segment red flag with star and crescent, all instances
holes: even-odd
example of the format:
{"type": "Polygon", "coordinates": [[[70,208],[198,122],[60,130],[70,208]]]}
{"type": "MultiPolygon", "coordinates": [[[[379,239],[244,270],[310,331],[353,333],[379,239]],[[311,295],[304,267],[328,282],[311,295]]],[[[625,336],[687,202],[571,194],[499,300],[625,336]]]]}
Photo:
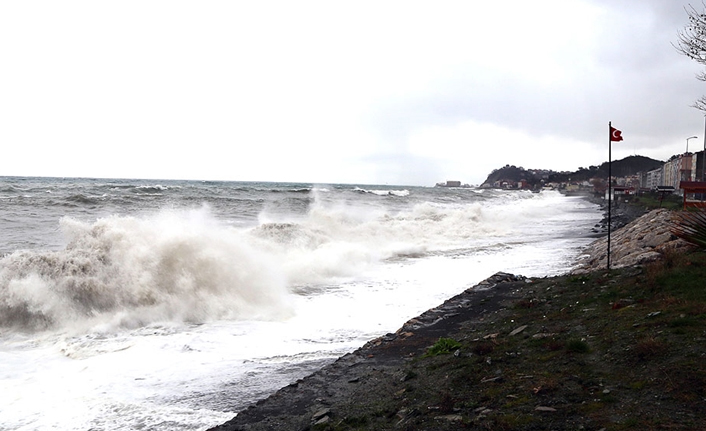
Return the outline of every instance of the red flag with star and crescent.
{"type": "Polygon", "coordinates": [[[623,140],[622,133],[621,131],[611,126],[610,129],[610,141],[614,142],[617,141],[621,141],[623,140]]]}

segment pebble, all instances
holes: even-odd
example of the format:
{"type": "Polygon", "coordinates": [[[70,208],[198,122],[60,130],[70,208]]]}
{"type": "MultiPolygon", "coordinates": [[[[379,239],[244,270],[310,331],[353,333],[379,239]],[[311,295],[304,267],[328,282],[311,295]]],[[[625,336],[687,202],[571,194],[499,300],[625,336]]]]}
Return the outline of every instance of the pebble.
{"type": "Polygon", "coordinates": [[[548,412],[555,412],[556,410],[555,408],[544,406],[538,406],[534,409],[537,411],[548,412]]]}

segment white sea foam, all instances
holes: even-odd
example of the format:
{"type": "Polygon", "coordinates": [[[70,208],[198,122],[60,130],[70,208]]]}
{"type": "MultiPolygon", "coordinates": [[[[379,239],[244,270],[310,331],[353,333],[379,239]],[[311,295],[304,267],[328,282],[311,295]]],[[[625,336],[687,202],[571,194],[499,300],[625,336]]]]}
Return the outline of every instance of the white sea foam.
{"type": "Polygon", "coordinates": [[[355,191],[363,193],[368,193],[380,196],[395,196],[400,197],[409,196],[410,193],[409,190],[400,190],[378,189],[366,189],[358,187],[355,187],[354,190],[355,191]]]}
{"type": "Polygon", "coordinates": [[[161,321],[201,322],[221,318],[249,319],[253,318],[278,319],[290,314],[286,303],[287,290],[282,272],[267,255],[250,246],[242,233],[226,227],[212,218],[206,209],[190,211],[164,211],[150,217],[108,217],[91,224],[68,218],[61,219],[61,227],[69,242],[64,250],[53,252],[16,252],[0,260],[0,322],[4,327],[20,325],[24,329],[41,329],[70,325],[110,323],[130,328],[161,321]]]}
{"type": "Polygon", "coordinates": [[[202,322],[217,319],[282,319],[290,315],[288,295],[312,285],[332,285],[361,276],[389,259],[419,257],[441,253],[468,254],[514,242],[527,242],[527,238],[561,234],[556,227],[571,228],[572,211],[556,211],[555,205],[566,204],[566,197],[547,193],[539,199],[530,194],[509,193],[485,205],[423,202],[406,209],[391,212],[384,207],[361,206],[345,202],[327,202],[317,199],[306,215],[295,222],[267,223],[253,229],[233,228],[215,219],[207,207],[194,210],[164,210],[149,216],[112,216],[88,223],[71,218],[61,219],[61,228],[67,240],[66,249],[58,251],[18,251],[0,260],[0,326],[29,330],[67,327],[116,327],[135,328],[157,322],[202,322]]]}

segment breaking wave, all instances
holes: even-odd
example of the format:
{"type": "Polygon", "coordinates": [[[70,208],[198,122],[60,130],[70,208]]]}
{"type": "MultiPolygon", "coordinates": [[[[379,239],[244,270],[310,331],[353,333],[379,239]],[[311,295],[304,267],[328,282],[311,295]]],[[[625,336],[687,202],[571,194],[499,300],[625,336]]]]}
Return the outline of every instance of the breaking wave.
{"type": "Polygon", "coordinates": [[[512,240],[522,242],[530,231],[538,235],[554,227],[528,223],[554,210],[545,202],[550,196],[538,199],[514,194],[493,205],[477,203],[455,204],[424,202],[393,211],[386,205],[315,199],[303,215],[289,220],[261,217],[258,226],[237,228],[215,218],[208,207],[194,210],[163,210],[149,216],[112,216],[89,223],[65,216],[59,224],[68,245],[57,251],[17,251],[0,259],[0,328],[32,331],[75,326],[92,328],[100,326],[133,328],[166,321],[197,323],[217,319],[282,319],[291,315],[291,294],[317,290],[315,286],[335,286],[340,282],[363,276],[374,266],[391,260],[416,259],[431,255],[466,255],[474,250],[487,250],[509,239],[513,231],[525,232],[512,240]],[[513,211],[507,211],[507,203],[512,203],[513,211]]]}
{"type": "Polygon", "coordinates": [[[172,320],[198,322],[219,318],[247,318],[278,319],[290,313],[286,304],[287,289],[281,273],[266,256],[249,246],[239,232],[224,227],[211,218],[206,210],[181,212],[162,212],[152,217],[108,217],[89,224],[70,218],[61,219],[61,228],[69,242],[64,250],[51,252],[19,251],[0,259],[0,327],[34,331],[64,326],[105,324],[121,327],[138,327],[154,322],[172,320]]]}
{"type": "Polygon", "coordinates": [[[357,187],[353,190],[360,193],[374,194],[380,196],[389,196],[404,197],[409,195],[411,193],[407,190],[374,190],[376,189],[370,190],[357,187]]]}

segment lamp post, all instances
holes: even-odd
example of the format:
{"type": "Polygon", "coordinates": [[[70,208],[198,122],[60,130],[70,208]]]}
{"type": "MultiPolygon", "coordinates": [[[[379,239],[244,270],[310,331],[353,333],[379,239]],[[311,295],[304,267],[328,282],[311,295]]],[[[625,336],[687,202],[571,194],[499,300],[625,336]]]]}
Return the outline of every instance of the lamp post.
{"type": "Polygon", "coordinates": [[[686,153],[688,153],[688,148],[689,140],[692,139],[696,139],[697,137],[698,136],[694,136],[686,138],[686,153]]]}

